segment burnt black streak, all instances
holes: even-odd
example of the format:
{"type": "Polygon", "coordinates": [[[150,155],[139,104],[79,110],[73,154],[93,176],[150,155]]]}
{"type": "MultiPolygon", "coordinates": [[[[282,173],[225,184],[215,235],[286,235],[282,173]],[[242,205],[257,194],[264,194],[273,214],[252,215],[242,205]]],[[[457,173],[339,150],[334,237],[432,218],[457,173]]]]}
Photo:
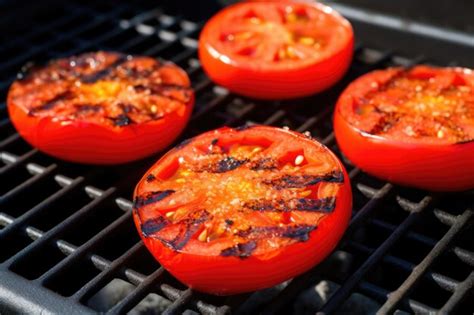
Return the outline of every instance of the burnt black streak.
{"type": "Polygon", "coordinates": [[[50,100],[39,106],[37,106],[31,109],[28,114],[33,115],[39,111],[48,110],[53,108],[58,105],[59,102],[63,100],[67,99],[71,97],[72,92],[68,91],[63,91],[65,92],[60,93],[54,97],[50,100]]]}
{"type": "Polygon", "coordinates": [[[159,217],[157,218],[148,220],[142,224],[141,225],[141,232],[143,236],[147,237],[161,230],[169,224],[169,221],[163,218],[163,217],[159,217]]]}
{"type": "Polygon", "coordinates": [[[171,195],[176,192],[173,190],[165,190],[163,191],[155,191],[149,192],[144,195],[136,197],[134,201],[134,208],[140,208],[146,205],[157,202],[171,195]]]}
{"type": "Polygon", "coordinates": [[[248,161],[247,159],[239,160],[236,159],[230,156],[223,159],[217,163],[216,173],[222,173],[233,170],[239,167],[248,161]]]}
{"type": "Polygon", "coordinates": [[[137,108],[132,104],[127,104],[121,103],[117,105],[122,109],[122,110],[124,114],[127,114],[132,112],[136,112],[137,110],[137,108]]]}
{"type": "Polygon", "coordinates": [[[205,210],[202,210],[192,213],[189,218],[179,222],[178,223],[184,224],[184,228],[181,229],[180,232],[174,239],[170,240],[160,239],[164,244],[176,251],[181,249],[188,243],[191,238],[199,229],[201,224],[212,217],[209,212],[205,210]]]}
{"type": "Polygon", "coordinates": [[[211,141],[211,145],[216,145],[219,139],[217,138],[216,138],[211,141]]]}
{"type": "Polygon", "coordinates": [[[284,175],[280,177],[269,180],[264,180],[263,182],[264,184],[273,186],[274,188],[278,190],[290,188],[302,188],[314,185],[320,182],[328,182],[343,183],[344,179],[343,173],[339,171],[334,171],[329,173],[321,175],[284,175]]]}
{"type": "Polygon", "coordinates": [[[309,225],[301,224],[303,225],[283,226],[274,226],[252,227],[246,230],[242,230],[237,233],[238,236],[251,239],[260,239],[265,238],[280,237],[294,239],[298,241],[305,241],[309,239],[309,233],[318,227],[314,225],[309,225]]]}
{"type": "Polygon", "coordinates": [[[99,112],[102,108],[102,106],[98,105],[86,104],[82,104],[80,105],[75,105],[75,108],[80,112],[99,112]]]}
{"type": "Polygon", "coordinates": [[[258,244],[254,241],[250,241],[246,243],[240,243],[233,246],[225,249],[221,251],[220,255],[224,257],[237,257],[241,259],[244,259],[249,257],[256,248],[258,244]]]}
{"type": "Polygon", "coordinates": [[[250,166],[250,169],[254,171],[263,170],[272,170],[277,168],[279,166],[278,165],[277,161],[271,158],[263,158],[252,162],[250,166]]]}
{"type": "Polygon", "coordinates": [[[133,123],[132,119],[128,116],[125,114],[119,114],[118,116],[114,117],[110,117],[110,118],[115,126],[122,127],[127,126],[133,123]]]}
{"type": "Polygon", "coordinates": [[[189,102],[190,99],[192,94],[192,90],[190,87],[180,86],[182,85],[166,84],[153,84],[148,87],[148,88],[153,95],[159,95],[166,98],[177,101],[185,103],[189,102]],[[182,97],[178,97],[175,95],[171,95],[173,94],[169,93],[173,91],[178,91],[182,93],[182,97]]]}
{"type": "Polygon", "coordinates": [[[127,61],[127,56],[125,55],[120,55],[117,60],[105,68],[89,75],[83,76],[79,79],[83,82],[86,83],[94,83],[102,79],[107,76],[120,65],[127,61]]]}
{"type": "Polygon", "coordinates": [[[156,177],[152,174],[148,174],[146,178],[146,181],[149,182],[150,182],[156,179],[156,177]]]}
{"type": "Polygon", "coordinates": [[[229,219],[226,219],[225,222],[228,226],[232,226],[234,223],[234,221],[229,219]]]}
{"type": "Polygon", "coordinates": [[[274,201],[264,200],[255,200],[245,203],[244,207],[253,210],[257,211],[288,212],[298,210],[298,211],[321,212],[332,212],[335,207],[335,200],[334,196],[329,198],[313,199],[300,198],[296,199],[284,200],[282,199],[274,201]]]}

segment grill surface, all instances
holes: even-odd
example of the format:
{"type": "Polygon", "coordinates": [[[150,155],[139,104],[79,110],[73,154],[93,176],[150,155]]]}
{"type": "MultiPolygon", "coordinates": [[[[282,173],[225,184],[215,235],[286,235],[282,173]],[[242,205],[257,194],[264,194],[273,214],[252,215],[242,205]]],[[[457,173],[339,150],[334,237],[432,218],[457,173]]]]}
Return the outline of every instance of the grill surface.
{"type": "Polygon", "coordinates": [[[341,285],[319,311],[333,314],[354,292],[376,301],[380,313],[405,312],[424,314],[432,312],[473,312],[474,258],[472,192],[457,194],[433,194],[392,185],[369,176],[344,161],[353,183],[354,209],[351,224],[337,251],[325,263],[283,285],[256,293],[223,298],[197,293],[179,283],[157,264],[141,243],[132,222],[130,199],[134,184],[159,155],[140,162],[113,167],[95,167],[66,163],[42,154],[25,143],[15,131],[8,118],[4,101],[8,87],[19,68],[29,60],[40,61],[85,51],[102,49],[157,56],[174,61],[186,69],[192,80],[197,96],[195,111],[182,139],[223,125],[234,126],[250,123],[286,126],[301,132],[308,131],[339,155],[331,125],[332,106],[341,90],[354,78],[373,69],[394,65],[408,66],[421,62],[473,66],[474,43],[462,36],[431,37],[407,26],[402,30],[382,19],[371,21],[354,8],[341,5],[335,6],[352,19],[358,39],[353,63],[344,80],[328,91],[309,99],[279,102],[257,102],[234,95],[214,85],[203,73],[196,56],[197,39],[202,22],[189,20],[151,1],[130,1],[117,6],[113,1],[64,1],[41,7],[14,7],[12,2],[0,3],[2,13],[0,59],[0,277],[0,312],[54,312],[63,314],[107,312],[111,314],[127,313],[145,298],[161,298],[166,314],[182,312],[210,314],[294,312],[293,302],[304,291],[322,280],[329,280],[341,285]],[[101,305],[91,302],[97,293],[118,279],[128,282],[127,290],[119,296],[108,295],[101,305]],[[430,47],[438,47],[432,54],[437,60],[426,59],[430,47]],[[339,264],[346,264],[344,272],[330,272],[339,264]],[[26,23],[18,27],[18,18],[26,23]]]}

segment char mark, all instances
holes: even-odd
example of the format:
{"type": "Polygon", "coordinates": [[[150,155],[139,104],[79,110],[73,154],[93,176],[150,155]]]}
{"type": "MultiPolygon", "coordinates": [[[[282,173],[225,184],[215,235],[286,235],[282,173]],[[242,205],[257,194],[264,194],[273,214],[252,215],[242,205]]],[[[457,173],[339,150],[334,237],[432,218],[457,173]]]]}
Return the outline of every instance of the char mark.
{"type": "Polygon", "coordinates": [[[248,258],[256,248],[257,247],[257,243],[253,240],[246,243],[240,243],[233,246],[225,249],[221,251],[220,255],[224,257],[239,257],[237,258],[243,259],[248,258]]]}
{"type": "Polygon", "coordinates": [[[146,237],[158,232],[168,225],[170,222],[164,218],[160,216],[159,218],[153,219],[148,220],[142,224],[141,225],[141,233],[146,237]]]}
{"type": "Polygon", "coordinates": [[[376,107],[375,110],[382,114],[383,114],[375,125],[368,132],[369,134],[376,135],[388,132],[394,125],[396,125],[400,118],[398,114],[393,112],[385,112],[376,107]]]}
{"type": "Polygon", "coordinates": [[[187,244],[194,234],[199,230],[201,225],[212,217],[208,211],[204,210],[199,210],[189,214],[191,215],[187,218],[176,223],[182,225],[178,234],[178,235],[171,240],[168,240],[161,238],[160,239],[164,244],[176,251],[181,250],[187,244]]]}
{"type": "Polygon", "coordinates": [[[189,87],[179,85],[171,84],[166,84],[152,84],[145,88],[149,90],[153,95],[157,95],[176,101],[184,103],[188,103],[190,101],[192,94],[192,89],[189,87]]]}
{"type": "Polygon", "coordinates": [[[126,55],[120,55],[117,59],[116,61],[115,61],[105,68],[101,70],[91,74],[80,77],[80,80],[84,83],[95,83],[100,80],[106,77],[107,76],[119,66],[128,60],[126,55]]]}
{"type": "Polygon", "coordinates": [[[201,172],[206,171],[212,173],[223,173],[234,170],[249,161],[248,160],[248,159],[239,160],[234,158],[230,156],[228,156],[218,162],[213,164],[207,165],[197,170],[194,171],[199,172],[201,172]]]}
{"type": "Polygon", "coordinates": [[[147,182],[151,182],[155,180],[157,178],[152,174],[151,173],[147,175],[146,180],[147,182]]]}
{"type": "Polygon", "coordinates": [[[229,219],[226,219],[225,222],[228,226],[232,226],[234,223],[234,221],[229,219]]]}
{"type": "Polygon", "coordinates": [[[268,211],[275,212],[305,211],[312,212],[321,212],[328,213],[333,211],[335,207],[335,197],[328,197],[330,198],[312,199],[300,198],[296,198],[288,200],[279,199],[274,201],[266,200],[253,200],[249,202],[245,203],[244,207],[252,210],[264,212],[268,211]]]}
{"type": "Polygon", "coordinates": [[[317,227],[316,225],[312,225],[300,224],[302,225],[282,226],[269,226],[251,227],[246,230],[237,231],[237,235],[244,238],[253,239],[270,238],[277,237],[288,238],[293,239],[297,241],[308,241],[310,232],[316,229],[317,227]]]}
{"type": "Polygon", "coordinates": [[[216,145],[219,139],[217,138],[216,138],[211,141],[211,145],[214,145],[212,146],[216,145]]]}
{"type": "Polygon", "coordinates": [[[118,116],[114,117],[109,117],[112,121],[115,126],[122,127],[129,125],[133,123],[133,121],[128,115],[124,114],[119,114],[118,116]]]}
{"type": "Polygon", "coordinates": [[[72,94],[73,93],[68,90],[58,94],[50,100],[39,106],[32,108],[29,112],[30,115],[34,115],[36,113],[40,111],[53,109],[53,108],[57,106],[60,102],[69,98],[71,98],[72,94]]]}
{"type": "Polygon", "coordinates": [[[98,105],[86,104],[83,104],[79,105],[75,105],[75,109],[76,108],[78,112],[99,112],[102,108],[102,106],[98,105]]]}
{"type": "Polygon", "coordinates": [[[153,191],[149,192],[144,195],[136,197],[134,201],[134,208],[140,208],[147,205],[160,201],[167,197],[171,195],[176,192],[173,190],[166,190],[162,191],[153,191]]]}
{"type": "Polygon", "coordinates": [[[250,169],[254,171],[263,170],[273,170],[277,168],[278,166],[278,162],[274,159],[270,158],[266,157],[268,158],[262,158],[258,160],[254,161],[251,162],[250,169]]]}
{"type": "Polygon", "coordinates": [[[343,173],[339,171],[333,171],[326,174],[320,175],[285,175],[269,180],[264,180],[263,182],[264,184],[273,186],[275,189],[280,190],[290,188],[302,188],[314,185],[320,182],[326,182],[343,183],[344,179],[343,173]]]}

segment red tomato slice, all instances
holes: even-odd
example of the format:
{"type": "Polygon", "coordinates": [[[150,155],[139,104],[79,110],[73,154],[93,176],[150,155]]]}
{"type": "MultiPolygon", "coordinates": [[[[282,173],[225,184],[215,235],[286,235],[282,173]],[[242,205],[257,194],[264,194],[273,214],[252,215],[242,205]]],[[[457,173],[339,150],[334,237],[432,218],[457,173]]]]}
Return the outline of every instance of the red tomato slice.
{"type": "Polygon", "coordinates": [[[348,68],[353,54],[353,33],[350,23],[329,7],[317,3],[286,1],[268,1],[240,3],[226,8],[210,19],[203,29],[199,41],[199,55],[203,68],[212,80],[236,93],[262,99],[282,99],[305,96],[324,90],[339,80],[348,68]]]}
{"type": "Polygon", "coordinates": [[[335,135],[342,151],[353,163],[365,171],[381,178],[398,184],[439,191],[456,191],[474,188],[474,74],[472,70],[460,68],[439,68],[424,66],[417,66],[411,69],[393,68],[369,73],[357,79],[343,92],[336,106],[334,121],[335,135]]]}
{"type": "Polygon", "coordinates": [[[23,138],[38,149],[56,157],[74,162],[104,164],[120,163],[143,158],[164,148],[174,140],[186,125],[193,107],[194,98],[189,79],[184,71],[172,63],[158,61],[150,57],[130,56],[109,52],[96,52],[53,61],[44,67],[31,69],[25,77],[14,82],[10,88],[7,101],[10,117],[15,127],[23,138]]]}
{"type": "Polygon", "coordinates": [[[217,294],[233,294],[269,287],[302,273],[321,261],[332,251],[346,229],[351,213],[351,190],[349,180],[343,167],[333,153],[314,140],[297,133],[271,127],[256,126],[240,129],[224,128],[205,133],[178,146],[169,152],[146,173],[135,189],[133,214],[136,225],[145,244],[157,260],[180,281],[197,290],[217,294]]]}

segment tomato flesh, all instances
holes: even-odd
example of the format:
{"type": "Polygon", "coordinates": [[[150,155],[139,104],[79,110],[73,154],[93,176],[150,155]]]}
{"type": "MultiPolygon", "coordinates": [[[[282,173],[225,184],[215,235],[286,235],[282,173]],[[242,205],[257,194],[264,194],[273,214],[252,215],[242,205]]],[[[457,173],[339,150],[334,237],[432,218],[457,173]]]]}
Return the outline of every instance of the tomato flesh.
{"type": "Polygon", "coordinates": [[[357,166],[374,175],[400,184],[433,190],[464,190],[474,187],[474,74],[470,69],[454,68],[437,68],[426,66],[417,66],[410,69],[393,68],[373,72],[363,76],[352,83],[341,96],[336,107],[334,122],[336,139],[342,150],[357,166]]]}
{"type": "MultiPolygon", "coordinates": [[[[114,152],[102,152],[93,144],[94,140],[77,143],[85,151],[96,151],[80,154],[68,154],[69,137],[76,139],[80,138],[82,133],[96,135],[97,140],[109,141],[115,138],[117,145],[134,145],[133,134],[143,134],[146,138],[155,125],[158,131],[162,130],[160,126],[169,124],[169,118],[174,116],[175,123],[183,126],[192,108],[193,93],[189,86],[189,80],[183,71],[171,63],[163,63],[149,57],[133,56],[110,52],[96,52],[52,61],[44,67],[33,67],[19,80],[13,83],[8,94],[8,104],[11,118],[21,135],[39,149],[62,158],[80,162],[97,163],[109,163],[122,162],[142,157],[162,148],[162,144],[158,147],[149,144],[146,153],[136,144],[135,152],[114,156],[114,152]],[[63,149],[51,144],[56,141],[56,130],[63,135],[63,149]],[[75,127],[74,135],[69,135],[65,126],[75,127]],[[39,127],[47,125],[51,128],[39,127]]],[[[136,139],[135,143],[145,145],[144,141],[136,139]]],[[[169,142],[176,137],[177,133],[165,141],[169,142]]]]}
{"type": "MultiPolygon", "coordinates": [[[[301,136],[274,128],[257,126],[246,130],[223,129],[205,134],[193,139],[191,143],[170,152],[148,171],[135,190],[135,219],[145,243],[162,265],[186,284],[203,291],[224,294],[233,293],[261,288],[261,284],[226,282],[230,275],[223,271],[218,284],[203,278],[188,277],[180,268],[191,268],[196,257],[206,261],[199,268],[211,271],[221,261],[239,266],[239,262],[251,257],[258,258],[253,264],[253,269],[272,263],[264,258],[284,255],[288,248],[312,240],[321,223],[329,217],[340,218],[338,231],[343,231],[348,219],[350,193],[345,172],[335,157],[323,146],[301,136]],[[343,209],[335,212],[338,206],[343,209]]],[[[281,274],[276,280],[269,277],[266,287],[295,274],[281,274]]],[[[303,264],[306,269],[318,260],[311,259],[303,264]]],[[[331,238],[339,239],[341,232],[335,232],[331,238]]],[[[328,253],[323,251],[317,255],[319,260],[328,253]]]]}
{"type": "Polygon", "coordinates": [[[258,3],[243,3],[229,7],[220,12],[207,23],[201,35],[199,53],[204,69],[216,82],[245,95],[260,98],[286,98],[311,94],[334,83],[335,77],[342,75],[351,59],[353,35],[349,23],[329,8],[322,5],[302,2],[269,1],[258,3]],[[259,73],[266,73],[268,81],[273,82],[273,88],[262,82],[259,73]],[[240,82],[237,73],[245,72],[248,83],[240,82]],[[292,77],[298,75],[297,71],[300,75],[299,81],[294,82],[292,77]],[[306,80],[320,81],[310,86],[306,80]],[[283,89],[279,85],[294,84],[283,89]],[[220,73],[225,67],[229,73],[220,73]],[[279,78],[278,73],[287,75],[279,78]],[[249,84],[256,85],[253,90],[249,84]],[[332,73],[326,73],[330,68],[332,73]],[[306,75],[306,79],[300,76],[306,75]],[[234,79],[233,83],[230,76],[234,79]]]}

